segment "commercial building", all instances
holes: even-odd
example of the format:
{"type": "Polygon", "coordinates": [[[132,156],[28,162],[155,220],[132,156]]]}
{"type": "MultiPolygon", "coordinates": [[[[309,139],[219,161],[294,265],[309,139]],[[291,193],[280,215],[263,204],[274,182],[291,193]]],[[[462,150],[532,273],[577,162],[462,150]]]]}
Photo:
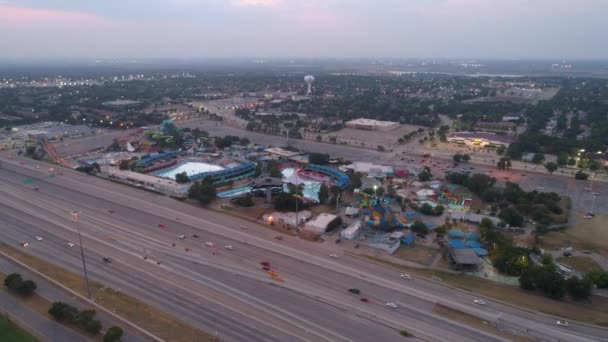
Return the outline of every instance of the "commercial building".
{"type": "Polygon", "coordinates": [[[299,211],[297,215],[295,212],[274,212],[270,214],[264,214],[262,219],[270,224],[273,224],[285,227],[289,226],[294,227],[296,226],[296,222],[300,224],[307,222],[312,216],[312,212],[307,210],[299,211]]]}
{"type": "Polygon", "coordinates": [[[492,133],[482,132],[452,132],[447,137],[447,141],[455,144],[478,147],[494,147],[501,146],[508,147],[514,140],[510,137],[506,136],[492,133]]]}
{"type": "Polygon", "coordinates": [[[340,233],[340,236],[342,239],[351,240],[357,239],[361,231],[361,221],[358,220],[354,222],[340,233]]]}
{"type": "Polygon", "coordinates": [[[338,217],[332,214],[326,213],[322,213],[314,219],[304,224],[304,229],[306,230],[321,234],[325,232],[332,221],[333,221],[338,217]]]}
{"type": "Polygon", "coordinates": [[[397,128],[400,126],[398,122],[382,121],[375,120],[371,119],[360,118],[346,122],[346,127],[363,130],[380,131],[389,131],[397,128]]]}

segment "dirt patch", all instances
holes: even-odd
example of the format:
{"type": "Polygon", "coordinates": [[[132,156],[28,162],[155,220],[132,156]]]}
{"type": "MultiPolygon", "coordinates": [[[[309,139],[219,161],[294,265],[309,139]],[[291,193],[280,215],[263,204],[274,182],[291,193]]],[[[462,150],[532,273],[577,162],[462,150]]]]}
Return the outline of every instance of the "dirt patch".
{"type": "Polygon", "coordinates": [[[560,263],[573,268],[577,270],[585,273],[596,270],[598,271],[602,271],[601,266],[595,262],[595,261],[588,257],[582,256],[572,256],[570,257],[559,257],[556,261],[560,263]]]}
{"type": "Polygon", "coordinates": [[[451,320],[466,324],[466,325],[474,327],[477,329],[482,330],[491,334],[507,338],[512,341],[525,342],[537,341],[532,338],[516,335],[502,331],[479,318],[461,311],[450,308],[440,304],[435,304],[432,310],[435,313],[451,320]]]}
{"type": "MultiPolygon", "coordinates": [[[[102,306],[129,320],[165,340],[170,341],[218,341],[218,339],[185,323],[158,309],[127,295],[106,287],[96,282],[90,282],[91,291],[96,302],[102,306]]],[[[67,287],[81,294],[86,295],[84,278],[76,274],[5,244],[0,242],[0,249],[4,252],[57,281],[67,287]]],[[[47,302],[45,312],[51,304],[47,302]]]]}
{"type": "Polygon", "coordinates": [[[392,255],[395,257],[429,266],[434,259],[434,257],[440,252],[436,249],[430,248],[425,246],[417,245],[413,245],[415,246],[401,247],[392,255]]]}
{"type": "Polygon", "coordinates": [[[602,255],[608,257],[608,229],[605,228],[605,224],[608,220],[608,215],[598,215],[592,219],[578,220],[574,227],[559,231],[549,232],[541,237],[541,247],[547,249],[554,250],[558,250],[564,247],[571,246],[579,250],[590,250],[602,255]]]}
{"type": "Polygon", "coordinates": [[[434,270],[436,271],[401,266],[370,256],[352,254],[352,256],[362,258],[392,269],[441,282],[471,292],[518,306],[576,321],[605,326],[608,322],[608,298],[599,296],[593,296],[590,302],[577,302],[569,300],[558,301],[549,299],[534,292],[525,291],[516,286],[502,284],[476,277],[460,274],[455,274],[434,270]]]}

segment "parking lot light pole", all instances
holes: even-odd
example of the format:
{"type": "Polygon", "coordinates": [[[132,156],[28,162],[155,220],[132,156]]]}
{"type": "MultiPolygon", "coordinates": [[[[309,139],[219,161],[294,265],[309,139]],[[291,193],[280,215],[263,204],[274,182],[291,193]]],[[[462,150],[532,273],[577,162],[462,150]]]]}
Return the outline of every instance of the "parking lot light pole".
{"type": "Polygon", "coordinates": [[[91,299],[91,293],[89,283],[88,274],[86,266],[85,256],[80,229],[79,218],[80,211],[76,210],[72,210],[72,215],[73,219],[76,224],[77,231],[78,235],[82,261],[83,265],[85,280],[88,298],[91,299]]]}

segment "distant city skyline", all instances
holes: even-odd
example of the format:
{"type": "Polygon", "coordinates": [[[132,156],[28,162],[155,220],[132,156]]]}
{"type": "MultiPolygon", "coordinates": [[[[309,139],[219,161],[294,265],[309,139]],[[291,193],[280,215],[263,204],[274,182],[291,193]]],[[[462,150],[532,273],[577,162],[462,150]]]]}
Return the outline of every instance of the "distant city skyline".
{"type": "Polygon", "coordinates": [[[252,56],[275,57],[440,57],[590,59],[608,59],[608,46],[602,43],[608,30],[608,0],[427,0],[128,0],[85,1],[79,0],[0,0],[0,35],[2,39],[0,58],[14,57],[141,58],[243,57],[252,56]]]}

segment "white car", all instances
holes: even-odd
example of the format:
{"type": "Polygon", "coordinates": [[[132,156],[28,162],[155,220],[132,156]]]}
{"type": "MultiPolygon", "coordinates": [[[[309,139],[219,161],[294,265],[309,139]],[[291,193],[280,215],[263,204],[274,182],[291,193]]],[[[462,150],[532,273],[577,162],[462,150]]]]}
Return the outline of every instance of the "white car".
{"type": "Polygon", "coordinates": [[[410,280],[413,278],[408,274],[401,274],[400,277],[406,279],[410,280]]]}
{"type": "Polygon", "coordinates": [[[566,321],[562,321],[558,320],[556,323],[556,324],[561,326],[568,327],[569,325],[570,324],[566,321]]]}
{"type": "Polygon", "coordinates": [[[74,243],[70,242],[69,242],[66,244],[70,247],[74,247],[76,245],[74,243]]]}
{"type": "Polygon", "coordinates": [[[227,245],[226,244],[225,249],[232,250],[233,250],[233,246],[229,245],[227,245]]]}
{"type": "Polygon", "coordinates": [[[242,225],[239,227],[242,229],[248,229],[246,226],[242,225]]]}
{"type": "Polygon", "coordinates": [[[391,302],[387,302],[389,303],[386,303],[386,306],[391,308],[396,309],[398,308],[397,304],[391,302]]]}
{"type": "Polygon", "coordinates": [[[337,258],[339,257],[335,254],[330,254],[329,256],[333,258],[337,258]]]}
{"type": "Polygon", "coordinates": [[[487,303],[483,300],[479,299],[475,299],[473,302],[476,304],[480,305],[484,305],[487,303]]]}
{"type": "Polygon", "coordinates": [[[595,192],[591,194],[593,195],[591,196],[598,197],[600,194],[596,192],[595,192]]]}
{"type": "Polygon", "coordinates": [[[38,236],[37,236],[34,238],[38,241],[42,241],[44,239],[42,237],[38,236]]]}
{"type": "Polygon", "coordinates": [[[182,235],[178,235],[178,238],[182,240],[183,240],[187,237],[185,235],[181,234],[182,235]]]}
{"type": "Polygon", "coordinates": [[[207,242],[204,244],[210,247],[215,247],[215,244],[211,242],[207,242]]]}

